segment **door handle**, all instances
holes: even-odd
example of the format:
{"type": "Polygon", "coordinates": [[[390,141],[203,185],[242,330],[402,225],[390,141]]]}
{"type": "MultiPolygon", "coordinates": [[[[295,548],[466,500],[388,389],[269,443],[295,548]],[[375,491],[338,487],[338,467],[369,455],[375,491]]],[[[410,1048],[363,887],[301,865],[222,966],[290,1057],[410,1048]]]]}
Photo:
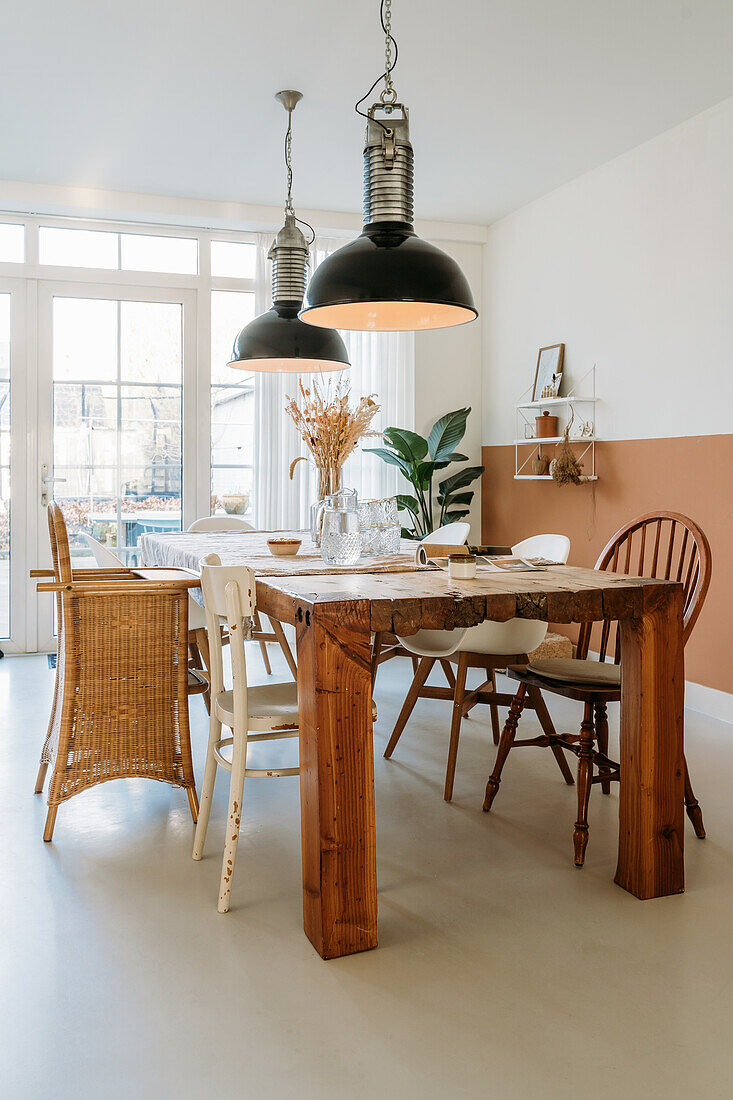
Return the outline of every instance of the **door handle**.
{"type": "Polygon", "coordinates": [[[64,483],[68,479],[61,477],[48,476],[48,464],[43,463],[41,467],[41,507],[46,508],[48,505],[48,491],[46,486],[55,483],[64,483]]]}

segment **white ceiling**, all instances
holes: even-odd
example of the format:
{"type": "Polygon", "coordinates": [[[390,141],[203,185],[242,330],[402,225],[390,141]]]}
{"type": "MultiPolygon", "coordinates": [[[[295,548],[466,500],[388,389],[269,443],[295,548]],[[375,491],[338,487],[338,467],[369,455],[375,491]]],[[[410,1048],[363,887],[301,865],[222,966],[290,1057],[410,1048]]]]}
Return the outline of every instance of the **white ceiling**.
{"type": "MultiPolygon", "coordinates": [[[[281,146],[285,116],[272,94],[282,87],[296,87],[306,94],[295,115],[296,204],[313,209],[351,211],[360,209],[362,124],[351,108],[383,65],[383,43],[376,0],[103,0],[18,0],[2,14],[0,129],[0,178],[278,205],[285,189],[281,146]]],[[[451,0],[393,0],[393,29],[401,49],[395,85],[409,107],[416,160],[416,213],[420,218],[486,223],[733,94],[733,0],[451,0]]]]}

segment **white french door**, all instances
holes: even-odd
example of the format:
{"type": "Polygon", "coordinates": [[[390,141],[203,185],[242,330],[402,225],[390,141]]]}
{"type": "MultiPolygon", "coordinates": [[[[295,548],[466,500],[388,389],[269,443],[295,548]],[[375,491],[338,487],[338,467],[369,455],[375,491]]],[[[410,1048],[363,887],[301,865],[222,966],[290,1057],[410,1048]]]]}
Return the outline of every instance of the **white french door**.
{"type": "Polygon", "coordinates": [[[26,282],[22,280],[0,278],[0,650],[4,653],[24,652],[26,645],[28,616],[33,611],[28,598],[26,555],[28,449],[35,442],[34,431],[27,415],[27,390],[25,375],[27,333],[26,310],[26,282]]]}
{"type": "MultiPolygon", "coordinates": [[[[53,498],[60,504],[69,529],[72,562],[78,566],[94,562],[87,537],[91,536],[127,563],[137,564],[141,533],[184,529],[197,515],[196,489],[198,456],[196,352],[196,294],[194,290],[38,281],[38,343],[36,483],[35,490],[36,560],[50,563],[45,505],[53,498]]],[[[36,644],[25,648],[54,649],[52,602],[46,597],[37,601],[36,644]]]]}

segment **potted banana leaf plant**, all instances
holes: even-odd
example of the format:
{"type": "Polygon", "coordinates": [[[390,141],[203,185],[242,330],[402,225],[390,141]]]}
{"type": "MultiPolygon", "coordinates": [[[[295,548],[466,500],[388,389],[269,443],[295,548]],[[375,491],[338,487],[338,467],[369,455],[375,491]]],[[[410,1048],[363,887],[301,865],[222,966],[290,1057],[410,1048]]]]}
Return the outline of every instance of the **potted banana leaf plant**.
{"type": "Polygon", "coordinates": [[[445,469],[454,463],[468,462],[469,458],[455,450],[465,433],[470,407],[453,411],[439,418],[433,426],[427,438],[406,429],[387,427],[382,434],[386,446],[365,449],[380,456],[384,461],[397,467],[413,488],[415,494],[397,494],[399,510],[407,515],[402,530],[402,537],[419,540],[445,524],[464,519],[469,512],[474,492],[468,488],[484,471],[484,466],[467,466],[438,482],[437,493],[432,485],[435,472],[445,469]]]}

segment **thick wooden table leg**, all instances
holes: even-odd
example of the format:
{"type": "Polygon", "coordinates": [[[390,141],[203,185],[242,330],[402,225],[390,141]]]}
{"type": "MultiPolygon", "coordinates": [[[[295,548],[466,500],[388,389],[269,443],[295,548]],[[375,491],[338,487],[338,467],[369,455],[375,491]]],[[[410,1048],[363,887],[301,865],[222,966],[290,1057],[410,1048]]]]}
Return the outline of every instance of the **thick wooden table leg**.
{"type": "Polygon", "coordinates": [[[304,931],[324,960],[377,947],[377,906],[374,783],[372,734],[369,601],[344,601],[337,604],[299,604],[296,613],[300,731],[300,768],[304,931]]]}
{"type": "Polygon", "coordinates": [[[644,606],[641,618],[621,620],[622,664],[622,686],[620,748],[621,773],[619,854],[615,882],[643,900],[684,891],[684,765],[683,746],[684,670],[682,628],[682,588],[671,587],[644,591],[644,606]]]}

